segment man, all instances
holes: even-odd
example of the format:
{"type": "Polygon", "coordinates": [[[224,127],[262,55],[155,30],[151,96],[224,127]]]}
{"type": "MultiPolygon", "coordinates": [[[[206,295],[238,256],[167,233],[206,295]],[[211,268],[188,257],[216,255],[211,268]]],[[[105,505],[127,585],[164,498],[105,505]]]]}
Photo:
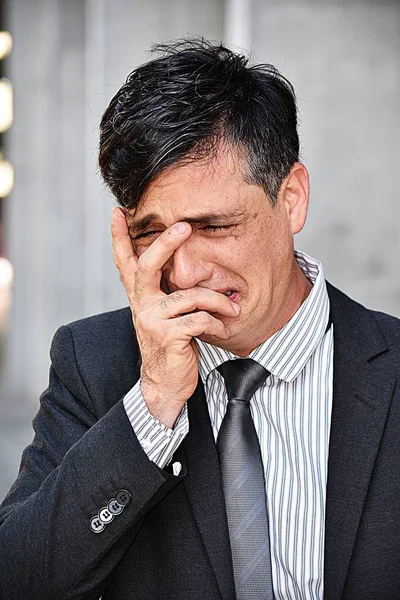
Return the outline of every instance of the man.
{"type": "Polygon", "coordinates": [[[8,600],[124,599],[225,600],[249,598],[375,600],[398,599],[400,592],[400,399],[395,380],[399,371],[399,321],[389,316],[368,311],[325,283],[321,263],[293,249],[293,237],[305,224],[309,191],[307,169],[300,163],[295,98],[291,85],[270,65],[248,67],[245,59],[223,47],[201,42],[178,43],[162,49],[165,55],[135,70],[110,103],[101,121],[100,166],[103,177],[121,206],[113,210],[112,229],[115,262],[127,292],[130,308],[76,322],[58,331],[53,342],[50,381],[34,423],[37,436],[24,453],[19,477],[4,501],[1,515],[0,592],[8,600]]]}

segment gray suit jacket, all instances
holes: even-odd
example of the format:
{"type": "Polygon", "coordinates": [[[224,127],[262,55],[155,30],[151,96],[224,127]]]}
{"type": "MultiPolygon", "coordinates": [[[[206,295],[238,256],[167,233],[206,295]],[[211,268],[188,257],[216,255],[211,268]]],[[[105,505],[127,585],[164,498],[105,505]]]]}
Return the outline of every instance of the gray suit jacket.
{"type": "MultiPolygon", "coordinates": [[[[97,599],[102,595],[104,600],[234,600],[232,565],[219,466],[202,384],[189,401],[190,432],[173,457],[183,465],[180,475],[174,476],[169,468],[161,470],[148,460],[133,432],[122,405],[122,398],[139,378],[139,355],[129,308],[76,322],[57,331],[51,350],[52,363],[49,386],[41,398],[41,406],[34,422],[36,434],[33,443],[24,451],[19,476],[2,505],[0,523],[0,598],[7,600],[58,600],[97,599]],[[117,497],[125,503],[123,512],[105,518],[113,519],[97,534],[90,529],[90,519],[117,497]]],[[[325,599],[330,600],[396,600],[400,597],[400,394],[398,383],[400,371],[400,322],[392,317],[368,311],[329,285],[334,333],[334,394],[328,471],[325,548],[325,599]]]]}

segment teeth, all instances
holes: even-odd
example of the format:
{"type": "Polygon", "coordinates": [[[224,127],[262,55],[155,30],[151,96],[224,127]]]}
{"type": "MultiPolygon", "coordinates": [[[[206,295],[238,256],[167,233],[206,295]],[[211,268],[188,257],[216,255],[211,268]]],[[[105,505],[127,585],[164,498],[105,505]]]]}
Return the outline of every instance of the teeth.
{"type": "Polygon", "coordinates": [[[234,293],[230,290],[229,289],[226,293],[225,291],[225,295],[229,297],[230,296],[234,293]]]}

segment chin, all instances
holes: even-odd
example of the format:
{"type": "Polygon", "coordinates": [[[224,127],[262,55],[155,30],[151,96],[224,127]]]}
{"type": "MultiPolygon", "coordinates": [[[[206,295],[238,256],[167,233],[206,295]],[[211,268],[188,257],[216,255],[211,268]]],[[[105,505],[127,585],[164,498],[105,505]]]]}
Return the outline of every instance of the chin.
{"type": "Polygon", "coordinates": [[[222,340],[213,336],[209,335],[203,335],[199,336],[196,336],[196,339],[198,339],[209,344],[220,347],[226,347],[222,345],[225,343],[230,341],[229,340],[222,340]]]}
{"type": "Polygon", "coordinates": [[[202,335],[197,338],[202,341],[212,345],[231,352],[237,355],[237,346],[233,340],[233,336],[223,340],[214,336],[202,335]]]}

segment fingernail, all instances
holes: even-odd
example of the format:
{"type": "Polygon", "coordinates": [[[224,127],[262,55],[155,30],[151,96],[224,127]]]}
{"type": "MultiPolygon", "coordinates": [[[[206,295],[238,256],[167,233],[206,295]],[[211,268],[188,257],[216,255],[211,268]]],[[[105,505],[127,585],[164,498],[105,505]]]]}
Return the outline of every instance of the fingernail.
{"type": "Polygon", "coordinates": [[[172,226],[172,232],[176,234],[181,235],[185,233],[187,228],[186,224],[183,222],[178,222],[172,226]]]}
{"type": "Polygon", "coordinates": [[[239,314],[240,312],[240,306],[237,304],[233,302],[232,301],[232,305],[234,310],[236,314],[239,314]]]}

